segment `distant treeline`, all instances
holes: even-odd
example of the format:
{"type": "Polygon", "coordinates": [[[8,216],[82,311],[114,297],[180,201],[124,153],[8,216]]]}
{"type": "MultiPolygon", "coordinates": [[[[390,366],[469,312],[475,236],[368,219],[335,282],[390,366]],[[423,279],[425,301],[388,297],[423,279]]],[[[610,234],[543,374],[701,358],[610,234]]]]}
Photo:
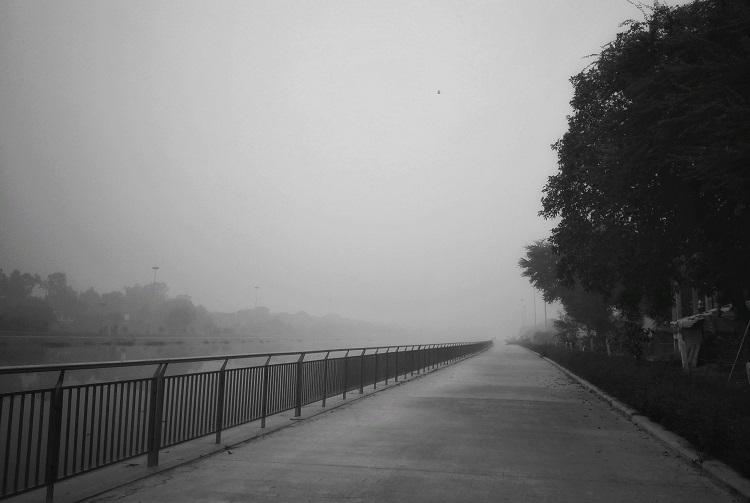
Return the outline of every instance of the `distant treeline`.
{"type": "Polygon", "coordinates": [[[59,272],[48,275],[46,279],[37,274],[25,273],[15,270],[8,275],[0,268],[0,330],[69,331],[114,334],[140,333],[209,334],[216,327],[206,308],[194,304],[189,296],[183,295],[172,297],[167,296],[168,288],[165,283],[157,282],[142,286],[138,284],[102,294],[92,288],[79,292],[69,285],[66,274],[59,272]]]}

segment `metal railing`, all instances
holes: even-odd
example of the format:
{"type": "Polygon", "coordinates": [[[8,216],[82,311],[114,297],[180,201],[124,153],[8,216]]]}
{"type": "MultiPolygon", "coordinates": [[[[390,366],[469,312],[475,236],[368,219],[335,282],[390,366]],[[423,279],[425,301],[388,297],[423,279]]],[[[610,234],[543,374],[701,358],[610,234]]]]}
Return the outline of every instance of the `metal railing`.
{"type": "Polygon", "coordinates": [[[267,353],[90,363],[0,367],[0,375],[57,372],[57,382],[53,387],[0,394],[0,499],[45,486],[47,501],[52,501],[56,482],[137,456],[146,455],[148,467],[157,465],[161,448],[213,434],[218,444],[223,430],[256,420],[264,427],[268,416],[294,409],[295,416],[301,416],[301,407],[319,401],[325,407],[327,398],[358,390],[362,394],[365,387],[389,382],[458,360],[488,348],[492,342],[484,342],[327,349],[314,351],[267,353]],[[152,376],[73,385],[64,385],[66,371],[155,366],[152,376]],[[221,366],[216,370],[166,375],[169,365],[214,362],[221,366]],[[230,361],[259,359],[262,364],[227,368],[230,361]]]}

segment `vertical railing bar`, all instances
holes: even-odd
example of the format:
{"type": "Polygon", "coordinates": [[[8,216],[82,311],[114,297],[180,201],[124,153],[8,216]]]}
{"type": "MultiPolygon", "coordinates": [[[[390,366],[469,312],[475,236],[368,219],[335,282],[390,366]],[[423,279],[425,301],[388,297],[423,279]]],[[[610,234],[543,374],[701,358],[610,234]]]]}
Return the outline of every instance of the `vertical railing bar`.
{"type": "Polygon", "coordinates": [[[261,366],[255,366],[253,370],[253,397],[252,416],[253,420],[259,419],[262,406],[261,404],[262,396],[262,370],[259,370],[261,366]]]}
{"type": "MultiPolygon", "coordinates": [[[[46,392],[42,392],[40,398],[40,411],[38,428],[37,437],[37,448],[35,464],[35,485],[39,485],[40,472],[41,452],[41,447],[43,439],[43,425],[45,396],[46,392]]],[[[75,468],[75,460],[73,463],[73,468],[75,468]]],[[[75,452],[75,445],[74,447],[74,454],[75,452]]]]}
{"type": "Polygon", "coordinates": [[[138,430],[137,423],[140,412],[140,407],[138,403],[138,391],[140,388],[140,382],[136,380],[132,382],[131,399],[131,418],[130,425],[129,448],[129,456],[135,456],[137,453],[137,440],[138,430]]]}
{"type": "Polygon", "coordinates": [[[214,420],[215,418],[213,413],[215,410],[214,399],[214,395],[216,375],[214,372],[206,373],[205,386],[205,403],[203,412],[204,416],[204,435],[213,432],[214,420]]]}
{"type": "Polygon", "coordinates": [[[188,381],[187,382],[188,377],[184,375],[176,378],[179,383],[179,404],[177,436],[174,440],[175,443],[179,442],[185,438],[186,422],[185,412],[187,407],[188,381]]]}
{"type": "MultiPolygon", "coordinates": [[[[40,390],[39,395],[39,421],[37,425],[36,446],[36,455],[34,458],[34,485],[39,486],[39,466],[42,455],[42,438],[44,419],[44,398],[45,392],[40,390]]],[[[2,417],[2,405],[0,405],[0,417],[2,417]]],[[[28,488],[28,483],[26,485],[28,488]]]]}
{"type": "Polygon", "coordinates": [[[241,382],[242,372],[239,368],[232,371],[232,389],[231,393],[232,403],[232,413],[231,426],[235,426],[238,422],[240,410],[241,390],[241,382]]]}
{"type": "Polygon", "coordinates": [[[208,432],[213,432],[216,425],[215,420],[215,411],[216,409],[215,402],[217,398],[215,390],[218,385],[218,374],[213,372],[209,374],[208,393],[208,399],[206,411],[206,417],[208,432]],[[214,411],[214,415],[210,413],[214,411]]]}
{"type": "Polygon", "coordinates": [[[328,381],[328,359],[331,351],[328,351],[325,356],[323,360],[323,369],[322,376],[323,374],[322,383],[322,407],[326,407],[327,392],[328,384],[327,379],[328,381]]]}
{"type": "Polygon", "coordinates": [[[36,398],[36,392],[31,392],[31,398],[29,414],[28,429],[28,436],[26,450],[26,464],[24,478],[24,488],[28,488],[31,456],[32,450],[31,451],[33,433],[34,413],[36,398]]]}
{"type": "Polygon", "coordinates": [[[93,435],[88,432],[88,422],[89,398],[91,387],[89,386],[84,386],[85,393],[84,402],[82,431],[81,440],[81,457],[80,472],[85,469],[86,462],[85,458],[87,442],[87,438],[88,436],[89,452],[89,464],[90,466],[91,444],[93,435]]]}
{"type": "Polygon", "coordinates": [[[301,417],[302,399],[303,373],[303,361],[305,356],[305,352],[301,352],[299,357],[297,361],[296,367],[296,371],[295,400],[295,410],[294,417],[301,417]]]}
{"type": "Polygon", "coordinates": [[[235,376],[235,388],[233,392],[234,408],[234,415],[232,425],[235,426],[241,422],[242,408],[244,398],[243,389],[244,370],[237,369],[235,376]]]}
{"type": "Polygon", "coordinates": [[[390,347],[388,347],[387,349],[386,347],[385,360],[385,380],[384,385],[386,386],[388,385],[389,373],[389,367],[390,369],[389,363],[390,347]]]}
{"type": "MultiPolygon", "coordinates": [[[[6,396],[0,396],[0,425],[2,424],[3,412],[5,400],[6,396]]],[[[5,493],[4,487],[0,486],[0,497],[5,493]]],[[[3,465],[3,473],[5,473],[7,466],[7,461],[3,465]]],[[[6,454],[9,449],[6,443],[5,450],[6,454]]],[[[10,425],[8,424],[7,428],[10,432],[10,425]]],[[[12,400],[12,394],[8,397],[12,400]]],[[[10,421],[10,416],[9,419],[10,421]]]]}
{"type": "Polygon", "coordinates": [[[190,414],[191,398],[191,385],[192,377],[189,373],[182,376],[181,380],[183,384],[182,399],[183,405],[181,415],[181,422],[182,426],[181,433],[175,443],[178,443],[189,439],[190,414]]]}
{"type": "Polygon", "coordinates": [[[225,422],[224,427],[232,425],[233,417],[233,410],[235,398],[234,397],[234,385],[236,378],[236,370],[233,370],[227,374],[227,389],[225,393],[225,403],[224,407],[225,411],[225,422]]]}
{"type": "Polygon", "coordinates": [[[115,450],[116,454],[115,459],[119,461],[122,450],[121,452],[121,445],[123,440],[122,436],[123,428],[123,422],[127,420],[127,416],[128,417],[123,408],[125,391],[127,382],[121,382],[119,388],[119,403],[117,416],[118,418],[118,422],[117,445],[115,450]]]}
{"type": "Polygon", "coordinates": [[[124,382],[119,382],[114,385],[113,394],[112,413],[113,411],[112,429],[113,445],[111,449],[112,454],[109,462],[113,462],[119,459],[120,446],[119,446],[121,434],[123,415],[122,407],[121,407],[123,396],[124,386],[124,382]],[[117,428],[115,428],[115,423],[117,424],[117,428]]]}
{"type": "Polygon", "coordinates": [[[212,373],[210,374],[208,394],[209,392],[209,399],[206,412],[209,432],[214,432],[214,428],[216,427],[216,407],[215,403],[218,399],[217,393],[215,391],[218,386],[218,373],[212,373]],[[212,410],[215,414],[210,414],[212,410]],[[214,386],[214,382],[216,382],[216,387],[214,386]]]}
{"type": "Polygon", "coordinates": [[[184,429],[182,435],[178,440],[178,442],[184,441],[190,438],[191,409],[193,402],[192,388],[193,374],[187,374],[183,377],[184,383],[184,411],[183,415],[184,429]]]}
{"type": "Polygon", "coordinates": [[[60,441],[62,406],[63,389],[62,388],[64,379],[65,371],[61,370],[53,392],[50,399],[50,408],[47,441],[45,480],[47,488],[46,493],[46,499],[47,503],[52,503],[54,495],[54,485],[58,477],[58,472],[60,441]]]}
{"type": "Polygon", "coordinates": [[[178,419],[178,379],[175,375],[164,379],[165,398],[165,402],[167,406],[164,435],[166,442],[171,444],[177,437],[178,419]]]}
{"type": "Polygon", "coordinates": [[[143,437],[141,427],[141,421],[143,406],[143,388],[147,385],[147,381],[139,380],[137,388],[136,413],[135,445],[136,452],[138,453],[142,452],[142,441],[143,437]]]}
{"type": "Polygon", "coordinates": [[[173,392],[173,401],[174,399],[173,407],[174,427],[171,440],[169,442],[170,444],[175,443],[180,440],[181,423],[183,419],[181,412],[182,402],[182,392],[183,380],[177,375],[172,376],[173,392]]]}
{"type": "Polygon", "coordinates": [[[195,377],[195,402],[193,410],[193,432],[194,438],[201,435],[202,431],[203,407],[205,402],[203,394],[203,385],[204,373],[198,373],[195,377]]]}
{"type": "Polygon", "coordinates": [[[135,452],[134,448],[135,442],[134,442],[137,431],[135,426],[137,418],[137,409],[136,398],[138,386],[138,381],[131,381],[128,394],[129,396],[129,411],[130,419],[128,422],[129,427],[127,447],[128,457],[134,456],[135,452]]]}
{"type": "Polygon", "coordinates": [[[102,447],[101,445],[102,423],[103,410],[104,396],[103,386],[97,386],[99,393],[99,412],[98,416],[97,429],[97,446],[95,458],[95,466],[100,466],[101,462],[101,451],[102,447]]]}
{"type": "Polygon", "coordinates": [[[240,415],[239,422],[241,423],[245,421],[248,415],[249,396],[250,384],[250,375],[249,368],[244,368],[243,373],[241,395],[242,403],[241,401],[240,415]]]}
{"type": "Polygon", "coordinates": [[[196,399],[196,405],[195,409],[196,413],[195,418],[195,434],[200,435],[204,434],[204,421],[205,413],[204,415],[205,401],[205,384],[206,374],[202,373],[197,375],[197,381],[196,385],[198,392],[196,399]]]}
{"type": "MultiPolygon", "coordinates": [[[[111,391],[110,388],[111,384],[106,384],[106,404],[104,407],[104,436],[103,441],[104,443],[102,455],[102,463],[107,463],[107,450],[108,442],[107,438],[109,434],[109,423],[110,401],[110,395],[111,391]]],[[[111,449],[111,443],[110,446],[111,449]]]]}
{"type": "Polygon", "coordinates": [[[268,355],[268,358],[266,358],[266,363],[263,364],[263,388],[261,391],[261,400],[260,423],[261,428],[266,428],[266,417],[268,414],[268,376],[269,370],[268,364],[271,360],[271,355],[268,355]]]}
{"type": "Polygon", "coordinates": [[[190,432],[191,438],[194,438],[199,430],[197,426],[198,426],[200,401],[199,386],[201,374],[194,374],[192,387],[193,393],[193,399],[191,408],[192,412],[191,423],[191,427],[190,432]]]}
{"type": "Polygon", "coordinates": [[[416,371],[417,375],[420,375],[422,371],[423,349],[424,345],[418,345],[417,348],[415,355],[416,359],[416,371]]]}
{"type": "Polygon", "coordinates": [[[129,435],[132,426],[131,385],[132,381],[125,381],[122,389],[125,401],[121,402],[120,413],[122,417],[121,420],[123,423],[122,436],[118,443],[118,459],[120,459],[120,453],[125,458],[129,457],[130,453],[128,448],[130,436],[129,435]]]}
{"type": "MultiPolygon", "coordinates": [[[[73,393],[72,389],[68,389],[68,396],[66,418],[65,445],[64,452],[63,471],[63,475],[66,475],[68,468],[68,457],[70,446],[70,439],[71,407],[73,399],[73,393]]],[[[41,419],[41,409],[40,411],[40,421],[41,419]]]]}
{"type": "Polygon", "coordinates": [[[377,389],[378,373],[379,353],[379,349],[381,348],[376,348],[376,350],[374,356],[374,362],[373,383],[373,389],[377,389]]]}
{"type": "Polygon", "coordinates": [[[186,423],[185,434],[182,440],[186,440],[192,438],[194,414],[195,408],[195,374],[191,374],[186,377],[186,387],[187,391],[185,421],[186,423]]]}
{"type": "Polygon", "coordinates": [[[135,408],[137,384],[137,381],[134,380],[130,382],[128,389],[127,404],[129,419],[126,424],[127,429],[126,440],[122,450],[127,453],[127,457],[130,457],[134,455],[133,445],[134,446],[135,425],[136,419],[135,408]]]}
{"type": "Polygon", "coordinates": [[[21,395],[19,410],[18,436],[17,443],[17,450],[15,459],[14,492],[18,492],[18,482],[21,464],[22,441],[25,406],[26,393],[24,391],[21,395]]]}
{"type": "Polygon", "coordinates": [[[229,359],[225,359],[219,371],[217,387],[217,402],[215,412],[215,422],[216,426],[215,441],[216,445],[221,443],[221,434],[223,427],[223,416],[225,387],[226,369],[229,359]]]}
{"type": "MultiPolygon", "coordinates": [[[[109,456],[106,462],[108,463],[114,461],[114,452],[115,436],[116,430],[115,423],[117,419],[116,416],[115,411],[117,400],[117,386],[116,384],[112,386],[111,395],[112,393],[111,401],[111,405],[107,409],[108,413],[111,412],[112,416],[111,421],[107,421],[108,427],[111,427],[109,447],[109,456]]],[[[110,390],[108,385],[108,403],[109,399],[110,390]]]]}
{"type": "Polygon", "coordinates": [[[164,392],[164,376],[168,363],[160,363],[157,368],[152,379],[151,384],[152,388],[149,414],[148,437],[147,447],[148,451],[147,466],[151,467],[158,465],[159,451],[161,443],[161,435],[164,392]]]}
{"type": "Polygon", "coordinates": [[[367,349],[363,349],[360,355],[360,379],[359,394],[363,394],[364,392],[365,369],[364,364],[364,357],[366,350],[367,349]]]}
{"type": "Polygon", "coordinates": [[[347,350],[344,357],[343,381],[343,397],[342,397],[345,401],[347,392],[348,384],[348,362],[349,350],[347,350]]]}
{"type": "MultiPolygon", "coordinates": [[[[163,424],[162,431],[162,435],[165,439],[166,443],[170,443],[173,436],[175,415],[173,408],[174,406],[174,376],[164,377],[163,388],[164,386],[164,399],[165,409],[162,415],[163,424]]],[[[146,397],[150,397],[152,393],[150,389],[146,397]]],[[[144,421],[144,428],[147,428],[148,422],[144,421]]],[[[149,410],[151,409],[151,405],[149,403],[149,410]]]]}
{"type": "Polygon", "coordinates": [[[213,402],[214,377],[215,375],[212,371],[206,374],[204,381],[204,405],[202,413],[203,413],[203,433],[207,434],[213,431],[212,424],[212,418],[211,411],[215,410],[212,406],[213,402]]]}
{"type": "Polygon", "coordinates": [[[16,395],[9,395],[9,402],[8,420],[6,436],[4,463],[2,487],[2,494],[7,494],[7,480],[9,473],[9,460],[12,425],[13,423],[13,414],[15,399],[16,395]]]}
{"type": "Polygon", "coordinates": [[[394,382],[398,382],[399,376],[399,364],[398,366],[399,361],[398,359],[400,346],[397,346],[395,350],[394,359],[394,368],[395,366],[394,373],[394,382]]]}
{"type": "Polygon", "coordinates": [[[181,378],[184,384],[182,396],[184,404],[182,416],[183,429],[179,439],[178,437],[177,442],[183,442],[190,438],[190,408],[193,404],[192,389],[193,376],[190,374],[186,374],[181,378]]]}

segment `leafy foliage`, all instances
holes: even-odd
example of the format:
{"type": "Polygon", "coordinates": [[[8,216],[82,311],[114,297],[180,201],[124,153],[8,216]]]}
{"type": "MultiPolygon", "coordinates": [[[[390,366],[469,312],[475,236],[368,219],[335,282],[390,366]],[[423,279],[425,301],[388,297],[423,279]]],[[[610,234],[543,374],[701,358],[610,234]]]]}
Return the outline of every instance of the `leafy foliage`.
{"type": "Polygon", "coordinates": [[[553,249],[550,243],[546,241],[537,241],[526,247],[526,256],[519,260],[519,265],[522,269],[522,276],[528,277],[532,285],[541,291],[545,302],[561,302],[568,316],[568,320],[561,320],[561,337],[566,340],[573,341],[580,325],[593,332],[598,346],[604,347],[607,335],[613,330],[612,319],[612,309],[606,296],[594,291],[588,291],[577,281],[564,280],[559,273],[560,259],[553,249]]]}
{"type": "Polygon", "coordinates": [[[700,0],[679,7],[656,6],[645,22],[633,22],[606,47],[592,65],[571,79],[575,91],[566,134],[553,146],[558,155],[559,170],[544,187],[542,216],[560,219],[550,238],[562,277],[611,296],[612,302],[629,313],[643,309],[658,318],[671,304],[672,282],[686,282],[705,291],[715,288],[743,310],[745,293],[750,283],[750,232],[750,81],[750,2],[700,0]]]}
{"type": "Polygon", "coordinates": [[[177,333],[209,333],[215,328],[211,316],[203,306],[195,306],[188,296],[169,298],[167,284],[156,282],[145,286],[137,285],[126,287],[122,290],[101,294],[92,288],[80,293],[70,286],[65,274],[58,272],[48,275],[45,281],[38,275],[14,271],[8,276],[0,268],[0,330],[29,330],[42,331],[50,329],[92,332],[126,330],[130,332],[146,333],[155,331],[177,333]]]}

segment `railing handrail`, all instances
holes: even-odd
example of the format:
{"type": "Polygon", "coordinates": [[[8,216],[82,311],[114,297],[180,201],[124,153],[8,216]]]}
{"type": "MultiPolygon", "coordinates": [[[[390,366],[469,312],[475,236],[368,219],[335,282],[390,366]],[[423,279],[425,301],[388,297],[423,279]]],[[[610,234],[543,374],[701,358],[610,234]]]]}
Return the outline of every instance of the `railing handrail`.
{"type": "Polygon", "coordinates": [[[417,347],[429,348],[445,347],[472,344],[482,344],[490,341],[477,341],[455,342],[428,344],[408,344],[327,349],[317,349],[300,351],[268,352],[221,355],[211,355],[165,358],[96,362],[78,362],[55,364],[44,364],[9,366],[0,366],[0,375],[29,373],[52,372],[109,368],[146,366],[182,363],[189,363],[257,358],[264,358],[278,356],[304,355],[342,352],[351,351],[363,351],[396,348],[408,348],[413,349],[417,347]]]}
{"type": "Polygon", "coordinates": [[[492,346],[491,340],[477,342],[417,344],[185,357],[107,362],[84,362],[52,365],[0,366],[0,374],[58,371],[57,382],[53,388],[0,393],[0,420],[4,426],[0,441],[0,499],[46,486],[46,501],[53,502],[56,482],[139,456],[146,456],[146,466],[158,466],[161,449],[213,434],[217,445],[221,443],[222,431],[258,420],[264,429],[267,417],[294,410],[294,417],[301,417],[303,407],[319,401],[324,408],[328,398],[340,395],[342,400],[357,389],[363,395],[365,386],[377,389],[378,383],[393,378],[394,383],[462,360],[492,346]],[[153,376],[96,383],[90,382],[64,386],[66,371],[156,365],[153,376]],[[209,372],[199,372],[192,368],[166,377],[168,363],[221,362],[221,369],[209,372]],[[227,369],[228,360],[266,358],[257,365],[227,369]],[[296,356],[296,361],[268,365],[273,356],[296,356]],[[341,353],[343,357],[331,359],[331,353],[341,353]],[[310,355],[320,355],[321,359],[305,359],[310,355]]]}

